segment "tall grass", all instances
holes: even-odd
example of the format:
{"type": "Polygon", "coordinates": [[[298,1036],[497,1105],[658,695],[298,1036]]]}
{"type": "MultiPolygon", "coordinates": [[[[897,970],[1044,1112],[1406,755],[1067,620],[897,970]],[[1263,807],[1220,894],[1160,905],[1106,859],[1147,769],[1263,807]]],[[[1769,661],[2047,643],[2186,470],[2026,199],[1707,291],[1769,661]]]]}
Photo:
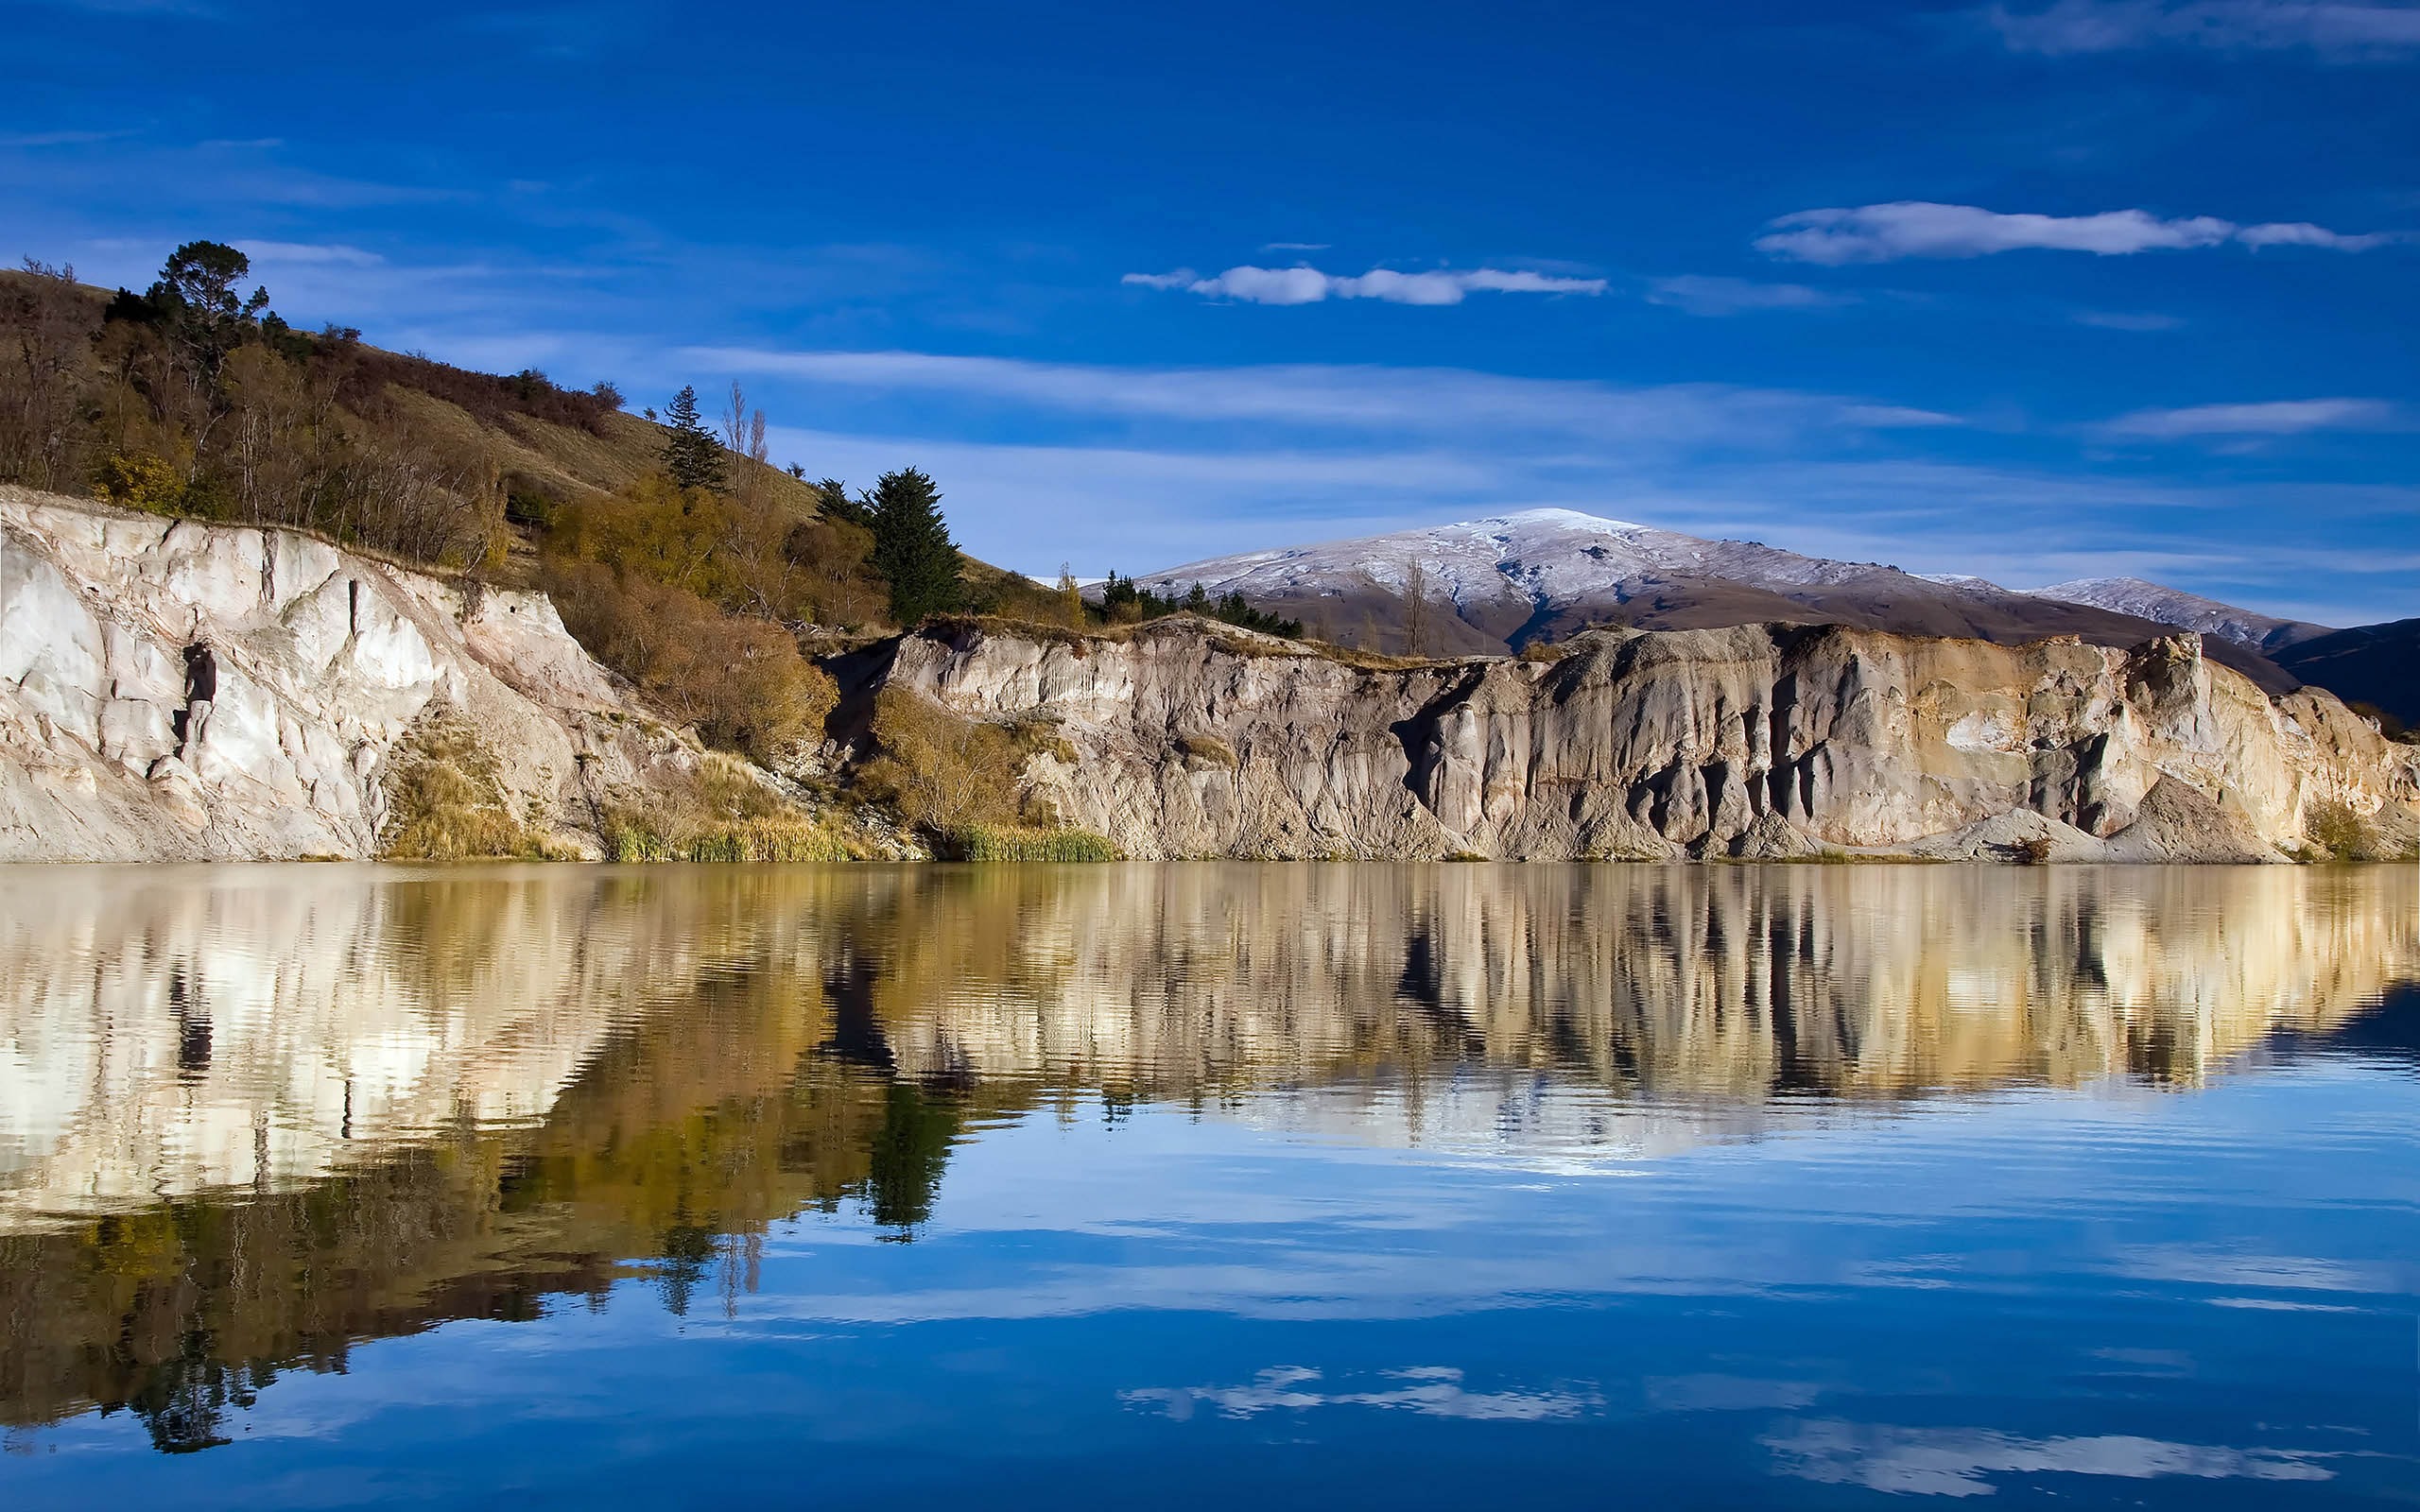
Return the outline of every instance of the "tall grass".
{"type": "Polygon", "coordinates": [[[1094,832],[1073,829],[1050,830],[1024,827],[968,824],[947,833],[945,849],[958,859],[973,862],[1059,862],[1080,863],[1113,862],[1122,858],[1113,842],[1094,832]]]}

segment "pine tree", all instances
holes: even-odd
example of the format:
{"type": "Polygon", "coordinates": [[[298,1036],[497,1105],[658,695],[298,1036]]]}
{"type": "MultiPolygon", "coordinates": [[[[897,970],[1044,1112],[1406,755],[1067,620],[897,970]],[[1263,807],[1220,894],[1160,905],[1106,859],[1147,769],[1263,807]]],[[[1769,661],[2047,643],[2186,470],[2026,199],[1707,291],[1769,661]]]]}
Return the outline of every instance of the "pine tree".
{"type": "Polygon", "coordinates": [[[890,583],[893,621],[903,626],[913,625],[928,615],[955,610],[963,605],[958,552],[939,506],[941,495],[931,477],[911,467],[884,474],[872,492],[873,562],[890,583]]]}
{"type": "Polygon", "coordinates": [[[269,301],[266,288],[256,288],[249,298],[238,295],[239,283],[250,275],[250,258],[233,246],[199,240],[179,246],[166,261],[160,280],[154,283],[145,298],[161,318],[171,338],[192,365],[214,386],[229,353],[243,341],[269,301]]]}
{"type": "Polygon", "coordinates": [[[817,498],[819,514],[827,521],[846,524],[872,529],[872,512],[871,494],[852,498],[845,484],[837,479],[826,477],[812,486],[817,498]]]}
{"type": "Polygon", "coordinates": [[[694,387],[685,386],[672,400],[666,414],[670,434],[666,437],[662,455],[665,467],[677,485],[684,489],[700,488],[720,491],[727,481],[722,447],[701,422],[694,387]]]}

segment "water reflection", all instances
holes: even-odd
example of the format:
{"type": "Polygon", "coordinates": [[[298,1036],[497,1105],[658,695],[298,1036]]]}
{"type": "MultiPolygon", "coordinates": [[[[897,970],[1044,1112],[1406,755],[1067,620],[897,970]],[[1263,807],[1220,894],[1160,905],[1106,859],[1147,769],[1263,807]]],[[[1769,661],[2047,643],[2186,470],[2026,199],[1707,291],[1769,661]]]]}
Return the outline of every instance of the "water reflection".
{"type": "MultiPolygon", "coordinates": [[[[281,1368],[340,1369],[356,1343],[465,1317],[529,1318],[549,1296],[600,1297],[618,1280],[643,1277],[674,1313],[731,1306],[753,1287],[769,1226],[808,1210],[856,1210],[898,1239],[928,1221],[952,1152],[971,1134],[1028,1112],[1176,1102],[1218,1117],[1371,1144],[1419,1143],[1514,1161],[1636,1159],[1850,1110],[1956,1092],[2121,1076],[2172,1089],[2199,1086],[2283,1031],[2324,1036],[2420,972],[2420,876],[2409,868],[1974,869],[1948,868],[1210,867],[551,870],[418,873],[363,868],[9,872],[0,890],[0,1418],[47,1423],[96,1405],[138,1412],[161,1449],[204,1448],[281,1368]]],[[[1310,1398],[1440,1414],[1494,1408],[1445,1373],[1336,1387],[1304,1375],[1158,1392],[1167,1413],[1310,1398]]],[[[1841,1452],[1798,1442],[1789,1450],[1820,1480],[1841,1452]]]]}

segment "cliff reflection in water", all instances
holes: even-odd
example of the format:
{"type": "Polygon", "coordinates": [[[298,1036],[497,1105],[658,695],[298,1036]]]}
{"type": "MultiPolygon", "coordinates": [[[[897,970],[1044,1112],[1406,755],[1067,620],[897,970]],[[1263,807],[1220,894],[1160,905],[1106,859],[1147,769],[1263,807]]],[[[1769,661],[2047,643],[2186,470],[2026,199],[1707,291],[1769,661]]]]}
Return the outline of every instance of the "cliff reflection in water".
{"type": "Polygon", "coordinates": [[[406,871],[355,868],[8,873],[0,890],[0,1418],[41,1423],[97,1405],[138,1410],[162,1448],[203,1447],[278,1368],[339,1366],[352,1343],[468,1316],[514,1317],[644,1275],[676,1311],[745,1290],[767,1226],[812,1209],[855,1211],[899,1237],[927,1220],[953,1143],[1029,1110],[1161,1100],[1356,1140],[1438,1144],[1513,1158],[1637,1158],[1861,1101],[2120,1075],[2190,1087],[2281,1028],[2323,1034],[2420,971],[2420,879],[2412,870],[1191,866],[1110,868],[406,871]]]}

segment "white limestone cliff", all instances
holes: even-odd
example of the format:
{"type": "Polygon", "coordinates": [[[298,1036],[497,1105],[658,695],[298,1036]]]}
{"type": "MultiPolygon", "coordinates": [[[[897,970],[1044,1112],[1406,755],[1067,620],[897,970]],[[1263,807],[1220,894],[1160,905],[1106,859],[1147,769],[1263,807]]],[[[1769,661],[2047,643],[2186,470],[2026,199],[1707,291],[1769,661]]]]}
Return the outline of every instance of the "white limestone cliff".
{"type": "Polygon", "coordinates": [[[991,720],[1051,718],[1078,759],[1034,758],[1028,778],[1067,822],[1103,833],[1131,855],[1573,858],[1806,855],[1824,850],[1991,859],[2276,861],[2299,850],[2323,812],[2350,813],[2388,850],[2407,852],[2420,834],[2420,748],[2390,742],[2326,693],[2307,689],[2273,700],[2235,671],[2202,659],[2199,637],[2183,633],[2122,652],[2061,638],[2016,646],[1845,628],[1776,625],[1680,632],[1598,631],[1577,637],[1555,662],[1488,658],[1396,668],[1356,667],[1270,638],[1194,621],[1163,621],[1123,639],[1027,637],[965,626],[908,638],[876,680],[913,688],[961,714],[991,720]]]}
{"type": "Polygon", "coordinates": [[[496,786],[518,818],[568,850],[594,850],[594,804],[606,793],[643,788],[659,773],[695,760],[694,748],[637,709],[568,633],[544,595],[491,590],[396,568],[298,533],[174,521],[0,487],[0,860],[261,859],[370,856],[379,851],[388,765],[417,722],[442,714],[466,725],[494,760],[496,786]],[[208,644],[216,665],[216,693],[198,738],[188,741],[185,647],[208,644]]]}

